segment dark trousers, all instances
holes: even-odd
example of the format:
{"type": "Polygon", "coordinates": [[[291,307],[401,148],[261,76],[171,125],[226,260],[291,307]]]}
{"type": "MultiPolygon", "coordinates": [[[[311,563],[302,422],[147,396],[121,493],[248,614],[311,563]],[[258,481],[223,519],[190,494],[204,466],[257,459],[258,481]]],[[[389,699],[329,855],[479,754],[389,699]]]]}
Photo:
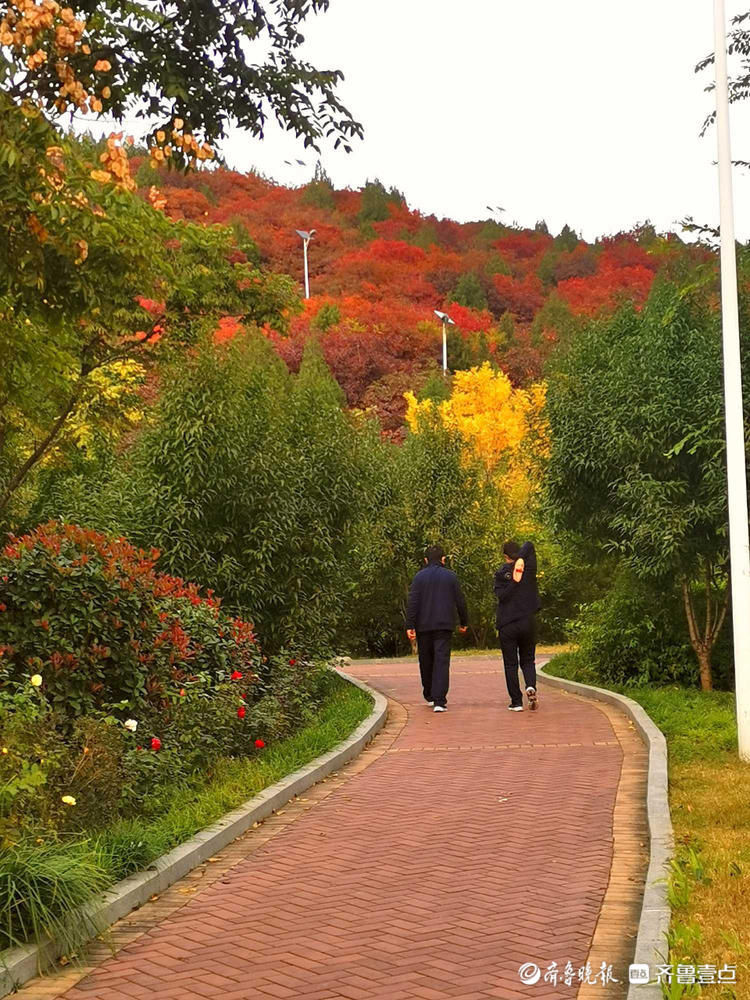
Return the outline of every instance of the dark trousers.
{"type": "Polygon", "coordinates": [[[529,617],[501,626],[498,631],[504,666],[507,686],[512,705],[517,706],[522,705],[523,699],[518,677],[519,660],[526,687],[536,687],[535,651],[536,641],[536,630],[534,616],[529,617]]]}
{"type": "Polygon", "coordinates": [[[417,642],[420,672],[424,696],[427,701],[434,701],[435,705],[445,706],[448,692],[452,634],[451,630],[417,631],[417,642]]]}

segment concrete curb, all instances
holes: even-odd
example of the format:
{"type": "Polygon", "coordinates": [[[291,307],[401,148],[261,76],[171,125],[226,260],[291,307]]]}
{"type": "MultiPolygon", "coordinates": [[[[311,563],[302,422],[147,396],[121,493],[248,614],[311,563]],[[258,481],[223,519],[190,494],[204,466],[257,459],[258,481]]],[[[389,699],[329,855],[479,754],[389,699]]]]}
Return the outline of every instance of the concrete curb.
{"type": "MultiPolygon", "coordinates": [[[[340,676],[368,693],[374,700],[374,709],[349,738],[330,751],[272,785],[168,853],[155,860],[150,867],[119,882],[95,901],[71,915],[71,919],[85,926],[88,941],[156,894],[160,893],[208,858],[225,847],[257,822],[267,817],[280,807],[356,757],[385,724],[387,713],[387,698],[357,679],[337,669],[340,676]]],[[[39,943],[6,950],[0,954],[0,997],[5,997],[46,969],[66,951],[61,941],[47,939],[39,943]]]]}
{"type": "MultiPolygon", "coordinates": [[[[669,875],[669,865],[674,853],[674,842],[668,795],[668,757],[665,737],[639,704],[618,693],[552,676],[538,670],[539,675],[545,683],[584,697],[610,704],[622,710],[634,723],[648,749],[649,757],[647,792],[647,814],[650,837],[650,854],[633,963],[648,965],[652,975],[655,966],[667,963],[668,950],[667,937],[671,916],[666,881],[669,875]]],[[[652,982],[647,985],[629,985],[628,1000],[662,1000],[662,991],[658,984],[652,982]]]]}

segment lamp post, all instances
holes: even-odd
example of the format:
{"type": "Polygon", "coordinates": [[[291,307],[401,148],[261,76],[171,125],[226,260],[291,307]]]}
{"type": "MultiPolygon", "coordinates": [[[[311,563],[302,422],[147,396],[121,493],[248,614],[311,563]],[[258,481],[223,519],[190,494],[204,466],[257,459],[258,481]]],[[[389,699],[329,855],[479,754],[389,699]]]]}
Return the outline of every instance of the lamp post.
{"type": "Polygon", "coordinates": [[[730,142],[725,0],[714,0],[716,93],[719,178],[721,253],[721,289],[728,500],[736,701],[739,754],[742,759],[750,761],[750,542],[748,528],[746,465],[735,242],[730,142]]]}
{"type": "Polygon", "coordinates": [[[305,298],[310,299],[308,263],[308,245],[317,231],[313,229],[309,231],[296,230],[297,234],[302,238],[303,242],[304,269],[305,287],[305,298]]]}
{"type": "Polygon", "coordinates": [[[434,310],[435,315],[441,320],[442,324],[443,348],[443,361],[442,366],[444,375],[446,375],[448,370],[447,359],[447,324],[456,325],[449,315],[438,310],[434,310]]]}

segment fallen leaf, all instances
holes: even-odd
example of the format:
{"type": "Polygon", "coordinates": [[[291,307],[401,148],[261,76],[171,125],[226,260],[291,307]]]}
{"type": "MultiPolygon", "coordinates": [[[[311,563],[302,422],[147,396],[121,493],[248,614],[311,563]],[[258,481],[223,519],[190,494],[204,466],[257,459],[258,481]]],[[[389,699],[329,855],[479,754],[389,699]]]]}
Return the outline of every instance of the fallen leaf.
{"type": "Polygon", "coordinates": [[[188,887],[177,890],[182,894],[192,894],[197,892],[197,887],[188,887]]]}
{"type": "Polygon", "coordinates": [[[153,895],[149,898],[149,901],[155,901],[159,899],[159,895],[157,894],[153,895]]]}
{"type": "Polygon", "coordinates": [[[222,859],[218,856],[214,856],[216,857],[210,857],[206,860],[210,863],[214,863],[219,861],[222,859]]]}

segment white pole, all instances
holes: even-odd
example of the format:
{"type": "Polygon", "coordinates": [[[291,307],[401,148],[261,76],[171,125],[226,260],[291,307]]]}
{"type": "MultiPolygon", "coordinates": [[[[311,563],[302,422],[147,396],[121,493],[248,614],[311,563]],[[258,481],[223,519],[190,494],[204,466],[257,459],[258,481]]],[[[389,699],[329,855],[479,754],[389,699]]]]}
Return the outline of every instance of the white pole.
{"type": "Polygon", "coordinates": [[[443,374],[446,375],[448,370],[447,361],[447,323],[444,318],[442,322],[443,340],[443,374]]]}
{"type": "Polygon", "coordinates": [[[304,266],[305,286],[305,298],[310,299],[308,264],[308,239],[303,239],[304,266]]]}
{"type": "Polygon", "coordinates": [[[743,404],[731,163],[725,1],[714,0],[715,28],[715,53],[721,244],[721,283],[728,496],[735,676],[739,750],[741,759],[750,761],[750,544],[748,518],[743,404]]]}

